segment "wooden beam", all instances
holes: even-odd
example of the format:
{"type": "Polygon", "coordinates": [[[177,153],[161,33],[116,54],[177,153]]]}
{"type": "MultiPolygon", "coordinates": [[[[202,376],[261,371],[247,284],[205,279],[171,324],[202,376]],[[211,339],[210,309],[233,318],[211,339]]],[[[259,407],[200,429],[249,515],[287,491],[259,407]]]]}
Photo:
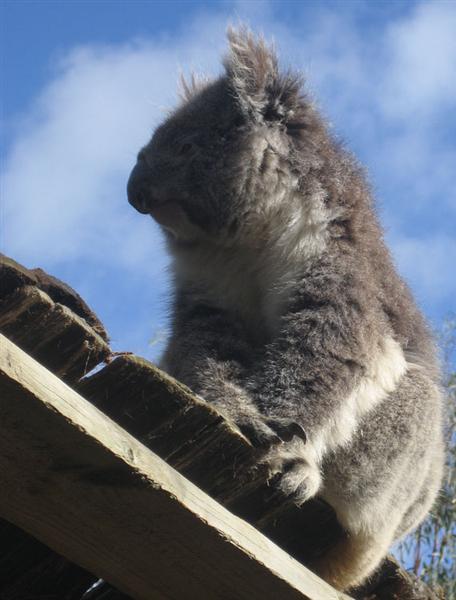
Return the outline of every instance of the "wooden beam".
{"type": "Polygon", "coordinates": [[[108,344],[93,328],[66,306],[54,302],[47,293],[34,286],[24,286],[2,299],[0,311],[0,331],[20,347],[67,382],[72,383],[77,381],[111,354],[108,344]]]}
{"type": "Polygon", "coordinates": [[[216,600],[220,599],[257,600],[340,600],[347,597],[329,586],[244,521],[233,515],[199,489],[42,366],[4,337],[0,335],[0,515],[28,532],[64,556],[110,582],[120,590],[138,599],[151,600],[216,600]]]}

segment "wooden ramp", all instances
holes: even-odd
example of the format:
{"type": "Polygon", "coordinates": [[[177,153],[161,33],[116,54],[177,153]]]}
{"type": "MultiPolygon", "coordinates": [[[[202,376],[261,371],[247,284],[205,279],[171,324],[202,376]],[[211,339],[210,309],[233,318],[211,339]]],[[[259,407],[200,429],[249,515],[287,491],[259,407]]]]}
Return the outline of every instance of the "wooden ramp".
{"type": "MultiPolygon", "coordinates": [[[[102,325],[75,291],[39,270],[30,271],[4,256],[0,263],[0,328],[8,338],[0,337],[0,517],[0,578],[0,600],[81,600],[125,600],[129,598],[223,599],[286,598],[330,599],[347,598],[327,585],[303,566],[345,534],[328,506],[316,498],[299,509],[276,495],[262,472],[247,480],[242,466],[251,459],[253,450],[248,441],[215,410],[144,359],[127,354],[112,358],[107,335],[102,325]],[[103,587],[102,592],[83,593],[101,576],[118,589],[103,587]],[[94,375],[84,376],[101,361],[108,363],[94,375]]],[[[364,589],[352,594],[354,598],[374,600],[435,600],[437,596],[402,571],[394,561],[386,561],[378,575],[364,589]]]]}
{"type": "Polygon", "coordinates": [[[240,600],[337,600],[346,597],[334,590],[246,522],[235,516],[203,492],[38,363],[2,336],[0,362],[0,471],[2,475],[2,491],[0,495],[0,514],[32,534],[71,560],[113,583],[118,589],[139,599],[201,599],[236,598],[240,600]]]}

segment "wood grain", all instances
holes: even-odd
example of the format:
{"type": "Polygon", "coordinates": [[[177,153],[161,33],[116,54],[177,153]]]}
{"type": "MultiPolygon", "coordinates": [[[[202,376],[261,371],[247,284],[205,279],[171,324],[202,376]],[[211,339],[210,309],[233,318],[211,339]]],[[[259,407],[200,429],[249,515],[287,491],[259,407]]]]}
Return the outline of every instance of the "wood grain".
{"type": "Polygon", "coordinates": [[[74,391],[2,336],[0,342],[0,467],[3,482],[0,491],[0,514],[71,560],[113,583],[120,590],[138,599],[240,599],[282,599],[336,600],[347,597],[332,589],[248,524],[230,513],[177,472],[74,391]]]}
{"type": "Polygon", "coordinates": [[[107,343],[90,325],[66,306],[53,301],[47,293],[33,285],[23,285],[2,298],[0,304],[0,331],[19,346],[67,382],[75,382],[98,364],[109,356],[111,352],[107,343]]]}

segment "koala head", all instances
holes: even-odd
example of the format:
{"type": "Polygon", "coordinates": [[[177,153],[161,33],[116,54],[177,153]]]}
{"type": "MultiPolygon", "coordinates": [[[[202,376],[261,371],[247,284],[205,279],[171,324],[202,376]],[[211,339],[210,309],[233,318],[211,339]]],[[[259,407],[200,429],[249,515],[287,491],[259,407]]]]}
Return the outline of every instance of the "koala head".
{"type": "Polygon", "coordinates": [[[304,133],[316,128],[317,120],[310,104],[302,95],[300,76],[279,72],[276,55],[261,39],[256,39],[247,30],[235,31],[228,32],[230,49],[225,61],[225,75],[203,85],[184,85],[184,101],[163,124],[156,129],[151,140],[139,153],[137,162],[130,176],[127,189],[129,202],[140,212],[151,214],[172,239],[183,242],[196,242],[209,239],[218,244],[228,244],[252,241],[252,230],[259,244],[275,212],[283,210],[299,183],[304,168],[309,169],[314,158],[311,141],[304,133]]]}

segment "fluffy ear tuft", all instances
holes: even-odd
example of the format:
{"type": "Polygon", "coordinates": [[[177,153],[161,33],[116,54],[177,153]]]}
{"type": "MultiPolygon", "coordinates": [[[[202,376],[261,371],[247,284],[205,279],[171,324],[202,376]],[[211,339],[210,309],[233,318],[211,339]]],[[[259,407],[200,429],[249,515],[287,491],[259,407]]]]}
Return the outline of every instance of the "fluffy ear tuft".
{"type": "Polygon", "coordinates": [[[186,79],[183,73],[181,71],[179,78],[179,82],[178,93],[179,97],[183,103],[190,101],[196,94],[209,85],[210,79],[203,75],[195,74],[193,71],[190,76],[190,79],[186,79]]]}
{"type": "Polygon", "coordinates": [[[246,27],[242,27],[238,30],[229,27],[227,34],[230,47],[229,53],[224,62],[228,78],[235,92],[242,110],[257,121],[270,120],[287,120],[293,116],[300,102],[301,77],[287,73],[283,74],[279,73],[277,57],[273,48],[267,45],[262,37],[256,38],[246,27]]]}

